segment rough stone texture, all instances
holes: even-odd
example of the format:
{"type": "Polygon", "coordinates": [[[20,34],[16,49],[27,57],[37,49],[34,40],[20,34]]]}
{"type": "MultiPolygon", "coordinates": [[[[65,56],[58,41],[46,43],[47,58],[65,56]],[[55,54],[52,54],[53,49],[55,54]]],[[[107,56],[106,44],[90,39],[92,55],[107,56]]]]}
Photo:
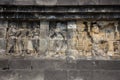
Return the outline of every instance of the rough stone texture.
{"type": "Polygon", "coordinates": [[[38,71],[24,70],[10,70],[6,71],[0,71],[0,80],[44,80],[44,72],[42,71],[38,71]]]}
{"type": "Polygon", "coordinates": [[[45,71],[45,79],[43,80],[67,80],[67,71],[63,71],[55,70],[57,71],[52,70],[54,71],[45,71]]]}
{"type": "Polygon", "coordinates": [[[120,62],[118,61],[93,61],[95,67],[94,68],[98,70],[120,70],[120,62]]]}
{"type": "Polygon", "coordinates": [[[76,69],[76,62],[70,63],[65,61],[59,60],[32,60],[32,64],[31,65],[33,70],[37,70],[35,69],[40,70],[38,69],[43,70],[72,70],[76,69]]]}
{"type": "Polygon", "coordinates": [[[14,59],[13,60],[9,60],[9,65],[10,69],[31,69],[31,60],[17,59],[19,60],[14,59]]]}
{"type": "Polygon", "coordinates": [[[0,70],[8,70],[9,68],[9,63],[7,59],[5,60],[0,60],[0,70]]]}
{"type": "Polygon", "coordinates": [[[105,5],[109,4],[113,5],[118,4],[120,3],[120,0],[114,0],[116,1],[110,0],[99,0],[99,4],[101,5],[105,5]]]}
{"type": "Polygon", "coordinates": [[[1,0],[0,3],[0,4],[4,4],[13,5],[11,4],[18,5],[119,5],[120,4],[120,0],[73,0],[75,1],[71,0],[1,0]]]}
{"type": "Polygon", "coordinates": [[[35,0],[13,0],[13,3],[11,4],[17,5],[15,4],[22,5],[20,4],[25,5],[34,5],[35,4],[35,0]]]}
{"type": "Polygon", "coordinates": [[[79,5],[99,5],[99,0],[78,0],[79,5]]]}
{"type": "Polygon", "coordinates": [[[117,76],[120,76],[120,70],[115,70],[117,71],[112,70],[106,71],[108,70],[102,70],[104,71],[99,70],[101,71],[94,71],[93,74],[93,79],[91,80],[120,80],[120,77],[117,76]]]}
{"type": "Polygon", "coordinates": [[[57,1],[58,0],[36,0],[36,5],[56,5],[57,1]]]}
{"type": "Polygon", "coordinates": [[[79,62],[78,60],[76,65],[78,66],[76,68],[79,70],[93,70],[94,68],[94,61],[88,61],[84,60],[86,61],[82,60],[79,60],[79,62]]]}
{"type": "MultiPolygon", "coordinates": [[[[93,80],[93,72],[91,71],[69,71],[69,80],[93,80]]],[[[98,80],[98,79],[97,78],[97,80],[98,80]]]]}
{"type": "Polygon", "coordinates": [[[95,61],[91,60],[82,60],[73,61],[69,62],[64,60],[45,60],[47,59],[40,60],[30,59],[32,60],[25,59],[19,60],[21,59],[17,59],[11,60],[8,59],[4,60],[0,60],[0,80],[120,80],[119,74],[120,75],[119,63],[120,61],[111,61],[99,60],[95,61]],[[12,66],[10,65],[12,62],[12,66]],[[99,67],[101,68],[98,68],[99,67]]]}

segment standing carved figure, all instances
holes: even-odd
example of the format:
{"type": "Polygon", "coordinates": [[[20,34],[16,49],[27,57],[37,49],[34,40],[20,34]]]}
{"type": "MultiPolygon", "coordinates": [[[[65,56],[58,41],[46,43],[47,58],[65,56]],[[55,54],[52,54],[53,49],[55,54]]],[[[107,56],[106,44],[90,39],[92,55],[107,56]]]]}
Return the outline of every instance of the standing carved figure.
{"type": "Polygon", "coordinates": [[[33,31],[33,39],[32,44],[33,42],[34,53],[38,53],[39,51],[40,44],[39,46],[40,39],[39,41],[40,34],[39,25],[38,25],[36,26],[35,27],[33,31]]]}
{"type": "Polygon", "coordinates": [[[97,24],[93,24],[92,29],[91,35],[93,43],[92,41],[92,54],[94,57],[98,57],[96,56],[101,57],[105,57],[107,52],[107,45],[106,41],[102,40],[102,33],[100,33],[100,30],[97,24]],[[101,45],[102,45],[102,46],[101,47],[101,45]],[[103,49],[103,47],[104,47],[104,48],[103,49]]]}
{"type": "Polygon", "coordinates": [[[10,24],[10,26],[7,31],[8,35],[8,39],[7,37],[8,41],[8,46],[7,44],[8,48],[7,46],[8,53],[16,53],[17,47],[16,40],[17,42],[16,31],[17,33],[16,26],[14,24],[10,24]]]}

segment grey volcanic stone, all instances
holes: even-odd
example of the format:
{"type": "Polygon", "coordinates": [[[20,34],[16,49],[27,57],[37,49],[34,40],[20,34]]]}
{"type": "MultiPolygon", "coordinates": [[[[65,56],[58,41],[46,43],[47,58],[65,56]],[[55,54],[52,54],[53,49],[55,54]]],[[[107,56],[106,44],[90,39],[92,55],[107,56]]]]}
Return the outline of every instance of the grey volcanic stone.
{"type": "MultiPolygon", "coordinates": [[[[81,71],[76,70],[72,71],[69,71],[68,75],[69,73],[69,80],[94,80],[92,79],[93,77],[92,71],[81,71]]],[[[97,78],[97,80],[98,80],[98,79],[97,78]]]]}
{"type": "Polygon", "coordinates": [[[50,69],[49,71],[45,71],[45,79],[43,80],[67,80],[67,71],[63,71],[57,70],[56,71],[52,70],[52,72],[50,69]]]}
{"type": "Polygon", "coordinates": [[[13,4],[18,5],[35,5],[35,0],[14,0],[13,3],[13,4]]]}
{"type": "Polygon", "coordinates": [[[91,61],[87,60],[78,60],[76,66],[77,64],[77,69],[80,70],[93,70],[95,66],[94,63],[94,61],[90,60],[91,61]]]}
{"type": "Polygon", "coordinates": [[[100,70],[120,70],[120,61],[106,61],[102,60],[100,61],[95,61],[95,69],[100,70]]]}
{"type": "Polygon", "coordinates": [[[57,5],[78,5],[78,0],[58,0],[57,5]]]}
{"type": "Polygon", "coordinates": [[[99,0],[78,0],[79,5],[98,5],[99,4],[99,0]]]}
{"type": "Polygon", "coordinates": [[[101,71],[103,70],[99,71],[94,71],[93,74],[93,79],[91,80],[120,80],[120,70],[107,70],[109,71],[105,70],[101,71]]]}
{"type": "Polygon", "coordinates": [[[8,70],[9,68],[9,64],[8,60],[0,60],[0,70],[8,70]]]}
{"type": "Polygon", "coordinates": [[[36,4],[39,5],[56,5],[57,1],[58,0],[36,0],[36,4]]]}
{"type": "Polygon", "coordinates": [[[51,60],[32,60],[31,64],[34,71],[34,69],[35,69],[39,70],[37,69],[42,70],[52,70],[50,69],[54,70],[55,68],[55,62],[57,61],[51,60]]]}
{"type": "Polygon", "coordinates": [[[11,4],[18,5],[100,5],[98,4],[103,5],[119,5],[120,4],[120,0],[0,0],[0,4],[4,4],[13,5],[11,4]]]}
{"type": "Polygon", "coordinates": [[[112,5],[116,4],[120,4],[120,0],[113,0],[115,1],[111,0],[99,0],[99,4],[102,5],[107,5],[111,4],[112,5]]]}
{"type": "Polygon", "coordinates": [[[74,62],[69,63],[65,61],[61,60],[32,60],[32,64],[30,65],[32,65],[32,69],[35,70],[39,70],[37,69],[42,70],[75,70],[76,68],[76,63],[74,62]]]}
{"type": "Polygon", "coordinates": [[[12,0],[0,0],[0,4],[11,4],[12,2],[12,0]]]}
{"type": "Polygon", "coordinates": [[[18,59],[13,59],[12,61],[11,59],[9,65],[10,69],[31,69],[31,60],[18,59]]]}
{"type": "Polygon", "coordinates": [[[36,71],[22,70],[14,70],[10,71],[0,71],[0,80],[44,80],[44,72],[42,71],[36,71]]]}

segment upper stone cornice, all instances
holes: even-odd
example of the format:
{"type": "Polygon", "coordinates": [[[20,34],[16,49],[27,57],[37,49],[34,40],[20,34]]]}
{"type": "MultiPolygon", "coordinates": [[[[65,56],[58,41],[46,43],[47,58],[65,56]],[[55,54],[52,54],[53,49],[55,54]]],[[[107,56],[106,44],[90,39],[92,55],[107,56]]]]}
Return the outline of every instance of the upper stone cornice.
{"type": "Polygon", "coordinates": [[[120,0],[0,0],[0,5],[33,5],[48,6],[66,6],[64,5],[69,6],[84,5],[120,5],[120,0]]]}

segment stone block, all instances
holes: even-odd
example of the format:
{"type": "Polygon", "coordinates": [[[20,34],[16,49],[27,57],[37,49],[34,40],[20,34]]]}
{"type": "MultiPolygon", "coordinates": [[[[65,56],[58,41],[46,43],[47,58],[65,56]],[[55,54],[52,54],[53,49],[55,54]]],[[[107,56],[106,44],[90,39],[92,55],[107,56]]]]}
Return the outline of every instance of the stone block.
{"type": "Polygon", "coordinates": [[[10,69],[31,69],[31,60],[18,59],[11,59],[13,60],[9,60],[9,63],[10,69]]]}
{"type": "Polygon", "coordinates": [[[75,70],[76,68],[76,62],[69,62],[62,60],[32,60],[32,64],[30,65],[32,65],[32,69],[35,70],[75,70]]]}
{"type": "Polygon", "coordinates": [[[93,79],[91,80],[120,80],[120,71],[118,70],[102,70],[104,71],[100,70],[98,71],[94,71],[93,74],[93,79]]]}
{"type": "Polygon", "coordinates": [[[78,70],[93,70],[95,66],[94,65],[94,61],[90,60],[78,60],[76,65],[78,70]]]}
{"type": "Polygon", "coordinates": [[[57,1],[58,0],[34,0],[36,1],[36,5],[56,5],[57,1]]]}
{"type": "Polygon", "coordinates": [[[35,1],[33,0],[14,0],[13,3],[13,4],[18,5],[35,5],[35,1]]]}
{"type": "Polygon", "coordinates": [[[4,55],[6,51],[6,40],[4,39],[0,39],[0,54],[4,55]]]}
{"type": "Polygon", "coordinates": [[[52,70],[50,69],[54,70],[55,68],[55,61],[53,60],[32,60],[31,65],[33,70],[52,70]]]}
{"type": "Polygon", "coordinates": [[[9,64],[8,60],[5,59],[3,60],[4,59],[0,60],[0,70],[8,70],[9,68],[9,64]]]}
{"type": "Polygon", "coordinates": [[[49,40],[45,39],[40,39],[40,47],[39,48],[40,54],[46,55],[48,52],[49,44],[49,40]]]}
{"type": "Polygon", "coordinates": [[[0,38],[5,38],[6,33],[6,29],[4,28],[0,28],[0,38]]]}
{"type": "Polygon", "coordinates": [[[113,0],[115,1],[111,0],[99,0],[99,4],[102,5],[107,5],[111,4],[112,5],[116,5],[114,4],[119,5],[120,4],[120,0],[113,0]]]}
{"type": "Polygon", "coordinates": [[[40,39],[47,39],[49,36],[49,30],[43,29],[45,30],[40,30],[40,39]]]}
{"type": "Polygon", "coordinates": [[[106,61],[102,60],[100,61],[96,61],[94,62],[95,66],[95,69],[100,70],[120,70],[120,61],[106,61]]]}
{"type": "MultiPolygon", "coordinates": [[[[69,71],[69,79],[67,80],[94,80],[92,79],[93,77],[92,71],[81,71],[76,70],[72,71],[69,71]]],[[[98,78],[97,80],[99,80],[98,78]]]]}
{"type": "Polygon", "coordinates": [[[44,72],[42,71],[36,71],[22,70],[12,70],[8,71],[0,71],[0,80],[44,80],[44,72]]]}
{"type": "Polygon", "coordinates": [[[79,5],[98,5],[99,4],[99,0],[78,0],[79,5]]]}
{"type": "Polygon", "coordinates": [[[78,5],[78,0],[58,0],[57,3],[57,5],[78,5]]]}
{"type": "Polygon", "coordinates": [[[13,74],[15,73],[11,70],[8,70],[4,71],[0,71],[0,80],[10,80],[10,79],[14,80],[18,80],[19,79],[15,79],[15,77],[11,74],[13,74]]]}
{"type": "Polygon", "coordinates": [[[74,62],[75,61],[71,62],[63,61],[60,61],[56,62],[56,67],[55,65],[56,69],[57,70],[76,70],[76,61],[74,62]]]}
{"type": "Polygon", "coordinates": [[[44,74],[45,78],[44,80],[67,80],[67,71],[55,70],[49,70],[45,71],[45,76],[44,74]]]}
{"type": "Polygon", "coordinates": [[[0,0],[0,4],[10,4],[12,0],[0,0]]]}

